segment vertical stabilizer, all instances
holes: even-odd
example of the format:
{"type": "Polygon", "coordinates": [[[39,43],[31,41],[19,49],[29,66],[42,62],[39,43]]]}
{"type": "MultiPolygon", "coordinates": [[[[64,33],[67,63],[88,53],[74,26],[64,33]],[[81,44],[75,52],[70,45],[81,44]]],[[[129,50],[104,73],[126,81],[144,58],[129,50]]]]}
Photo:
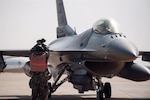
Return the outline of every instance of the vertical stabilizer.
{"type": "Polygon", "coordinates": [[[56,0],[57,10],[58,24],[58,26],[62,26],[67,25],[67,21],[65,12],[64,5],[62,0],[56,0]]]}
{"type": "Polygon", "coordinates": [[[67,21],[64,7],[63,0],[56,0],[57,14],[58,21],[57,34],[57,38],[64,37],[65,36],[69,36],[76,35],[76,31],[75,33],[72,28],[67,24],[67,21]]]}

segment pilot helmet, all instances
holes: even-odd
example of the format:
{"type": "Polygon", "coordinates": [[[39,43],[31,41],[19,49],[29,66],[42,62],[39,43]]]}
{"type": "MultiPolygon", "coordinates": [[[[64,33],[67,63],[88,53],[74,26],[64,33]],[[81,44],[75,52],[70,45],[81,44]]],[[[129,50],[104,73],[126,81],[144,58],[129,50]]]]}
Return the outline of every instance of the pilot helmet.
{"type": "Polygon", "coordinates": [[[120,30],[120,28],[117,22],[114,20],[110,18],[103,18],[105,19],[101,19],[96,22],[93,26],[93,30],[94,32],[99,34],[102,33],[121,33],[120,30]]]}

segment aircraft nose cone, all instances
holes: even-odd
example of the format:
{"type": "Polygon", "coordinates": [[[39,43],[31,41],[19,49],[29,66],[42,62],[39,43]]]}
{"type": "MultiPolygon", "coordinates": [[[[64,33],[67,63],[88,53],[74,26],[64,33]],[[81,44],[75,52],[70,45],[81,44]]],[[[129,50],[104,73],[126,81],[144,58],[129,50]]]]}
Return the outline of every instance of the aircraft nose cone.
{"type": "Polygon", "coordinates": [[[127,40],[123,39],[124,40],[119,39],[117,40],[112,41],[109,45],[109,53],[111,58],[113,59],[117,59],[121,61],[131,61],[135,60],[138,56],[138,52],[139,54],[138,50],[134,44],[127,40]]]}

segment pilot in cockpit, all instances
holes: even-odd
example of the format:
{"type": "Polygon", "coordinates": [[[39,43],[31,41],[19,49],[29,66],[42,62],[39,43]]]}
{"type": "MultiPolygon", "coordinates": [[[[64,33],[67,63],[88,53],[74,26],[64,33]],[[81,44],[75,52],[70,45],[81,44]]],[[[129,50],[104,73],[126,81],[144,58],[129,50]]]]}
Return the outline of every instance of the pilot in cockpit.
{"type": "Polygon", "coordinates": [[[102,34],[115,33],[121,33],[120,30],[120,28],[117,22],[114,20],[110,18],[106,19],[101,19],[96,22],[93,26],[93,31],[98,34],[102,34]]]}

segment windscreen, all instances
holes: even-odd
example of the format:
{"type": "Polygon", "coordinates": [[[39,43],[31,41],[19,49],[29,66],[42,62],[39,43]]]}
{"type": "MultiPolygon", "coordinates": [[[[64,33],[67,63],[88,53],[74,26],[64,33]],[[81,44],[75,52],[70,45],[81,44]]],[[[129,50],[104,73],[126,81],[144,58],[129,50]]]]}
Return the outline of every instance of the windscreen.
{"type": "Polygon", "coordinates": [[[118,23],[114,20],[112,19],[101,19],[97,21],[93,26],[93,31],[98,34],[102,34],[105,33],[103,34],[108,33],[121,33],[118,23]]]}

